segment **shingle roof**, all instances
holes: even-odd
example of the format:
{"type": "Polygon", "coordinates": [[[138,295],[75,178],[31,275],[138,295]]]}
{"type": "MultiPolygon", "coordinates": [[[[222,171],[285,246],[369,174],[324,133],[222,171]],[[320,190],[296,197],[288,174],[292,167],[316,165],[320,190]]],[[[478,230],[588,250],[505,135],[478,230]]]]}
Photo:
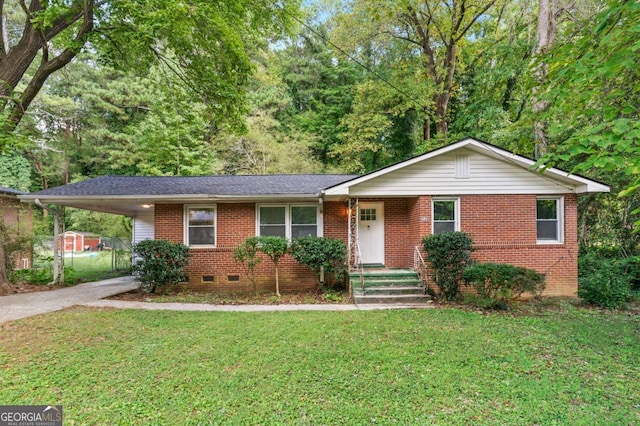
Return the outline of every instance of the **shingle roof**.
{"type": "Polygon", "coordinates": [[[67,197],[80,196],[88,197],[95,196],[177,196],[203,194],[226,196],[294,195],[317,194],[325,188],[353,179],[355,175],[313,175],[235,175],[213,176],[190,176],[186,177],[168,176],[157,177],[139,176],[103,176],[80,182],[30,193],[29,196],[67,197]]]}
{"type": "Polygon", "coordinates": [[[22,195],[26,193],[15,189],[2,186],[0,186],[0,194],[7,195],[22,195]]]}

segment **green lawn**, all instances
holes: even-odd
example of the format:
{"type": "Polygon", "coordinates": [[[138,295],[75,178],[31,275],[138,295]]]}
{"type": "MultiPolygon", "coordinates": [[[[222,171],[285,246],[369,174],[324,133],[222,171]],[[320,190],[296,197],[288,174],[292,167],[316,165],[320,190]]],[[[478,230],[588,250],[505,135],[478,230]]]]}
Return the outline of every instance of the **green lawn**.
{"type": "MultiPolygon", "coordinates": [[[[95,281],[114,277],[129,273],[130,263],[130,253],[122,251],[114,252],[110,250],[100,251],[76,253],[67,253],[65,257],[65,268],[71,268],[72,271],[65,281],[71,284],[82,282],[95,281]]],[[[37,261],[36,266],[51,271],[52,266],[50,261],[37,261]]],[[[44,251],[39,253],[39,257],[52,258],[53,253],[44,251]]]]}
{"type": "Polygon", "coordinates": [[[527,315],[484,314],[447,309],[384,311],[240,313],[216,313],[73,309],[11,323],[0,327],[0,404],[62,404],[67,424],[424,424],[551,425],[640,424],[640,324],[636,314],[594,311],[569,307],[560,312],[552,311],[527,315]]]}

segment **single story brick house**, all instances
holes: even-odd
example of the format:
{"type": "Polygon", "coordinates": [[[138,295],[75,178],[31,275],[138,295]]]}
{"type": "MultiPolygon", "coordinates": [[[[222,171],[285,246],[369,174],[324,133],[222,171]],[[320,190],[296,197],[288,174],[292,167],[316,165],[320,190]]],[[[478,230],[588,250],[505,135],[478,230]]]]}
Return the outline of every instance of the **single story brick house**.
{"type": "Polygon", "coordinates": [[[14,270],[31,268],[33,259],[33,252],[30,239],[33,227],[33,216],[31,207],[20,202],[18,196],[26,194],[24,192],[11,188],[0,186],[0,216],[9,238],[14,241],[24,240],[26,250],[12,252],[10,259],[14,270]]]}
{"type": "MultiPolygon", "coordinates": [[[[534,161],[475,139],[469,138],[364,175],[291,175],[156,177],[105,176],[21,196],[22,201],[49,203],[125,215],[134,218],[133,243],[150,238],[181,242],[191,247],[192,256],[188,270],[189,285],[220,291],[247,291],[252,287],[241,266],[232,261],[232,250],[248,237],[258,235],[280,235],[292,238],[303,235],[323,236],[343,239],[348,245],[350,266],[366,264],[389,268],[411,268],[423,237],[433,233],[457,230],[471,234],[475,249],[474,256],[477,260],[507,263],[536,269],[547,276],[546,295],[575,295],[577,288],[577,197],[581,194],[609,191],[609,186],[553,168],[542,171],[533,170],[534,161]]],[[[305,289],[317,286],[312,272],[288,256],[280,264],[281,289],[305,289]]],[[[258,284],[265,289],[273,289],[273,266],[266,260],[257,269],[258,284]]]]}

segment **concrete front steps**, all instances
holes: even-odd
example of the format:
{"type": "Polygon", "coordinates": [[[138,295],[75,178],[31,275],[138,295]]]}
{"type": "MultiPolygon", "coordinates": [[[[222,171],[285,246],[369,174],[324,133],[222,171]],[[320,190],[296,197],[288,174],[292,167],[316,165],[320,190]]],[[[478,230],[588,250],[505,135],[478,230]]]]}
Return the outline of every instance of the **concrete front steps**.
{"type": "Polygon", "coordinates": [[[360,274],[357,270],[349,273],[354,302],[358,305],[369,304],[410,305],[423,305],[430,303],[431,297],[426,294],[425,288],[416,272],[410,269],[394,269],[377,268],[375,269],[363,269],[364,287],[364,292],[363,294],[360,278],[360,274]]]}

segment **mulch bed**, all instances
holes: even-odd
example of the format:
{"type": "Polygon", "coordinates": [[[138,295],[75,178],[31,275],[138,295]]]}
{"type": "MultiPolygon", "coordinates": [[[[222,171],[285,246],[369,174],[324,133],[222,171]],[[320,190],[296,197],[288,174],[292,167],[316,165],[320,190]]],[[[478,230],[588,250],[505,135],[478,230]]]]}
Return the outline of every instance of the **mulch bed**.
{"type": "Polygon", "coordinates": [[[107,299],[144,302],[171,303],[203,303],[227,305],[241,305],[250,304],[257,305],[306,304],[348,304],[353,302],[345,293],[334,293],[328,296],[326,292],[316,291],[282,292],[279,298],[273,292],[259,293],[255,295],[249,294],[238,294],[205,292],[187,289],[178,289],[169,293],[161,294],[151,294],[136,290],[112,296],[107,299]]]}

